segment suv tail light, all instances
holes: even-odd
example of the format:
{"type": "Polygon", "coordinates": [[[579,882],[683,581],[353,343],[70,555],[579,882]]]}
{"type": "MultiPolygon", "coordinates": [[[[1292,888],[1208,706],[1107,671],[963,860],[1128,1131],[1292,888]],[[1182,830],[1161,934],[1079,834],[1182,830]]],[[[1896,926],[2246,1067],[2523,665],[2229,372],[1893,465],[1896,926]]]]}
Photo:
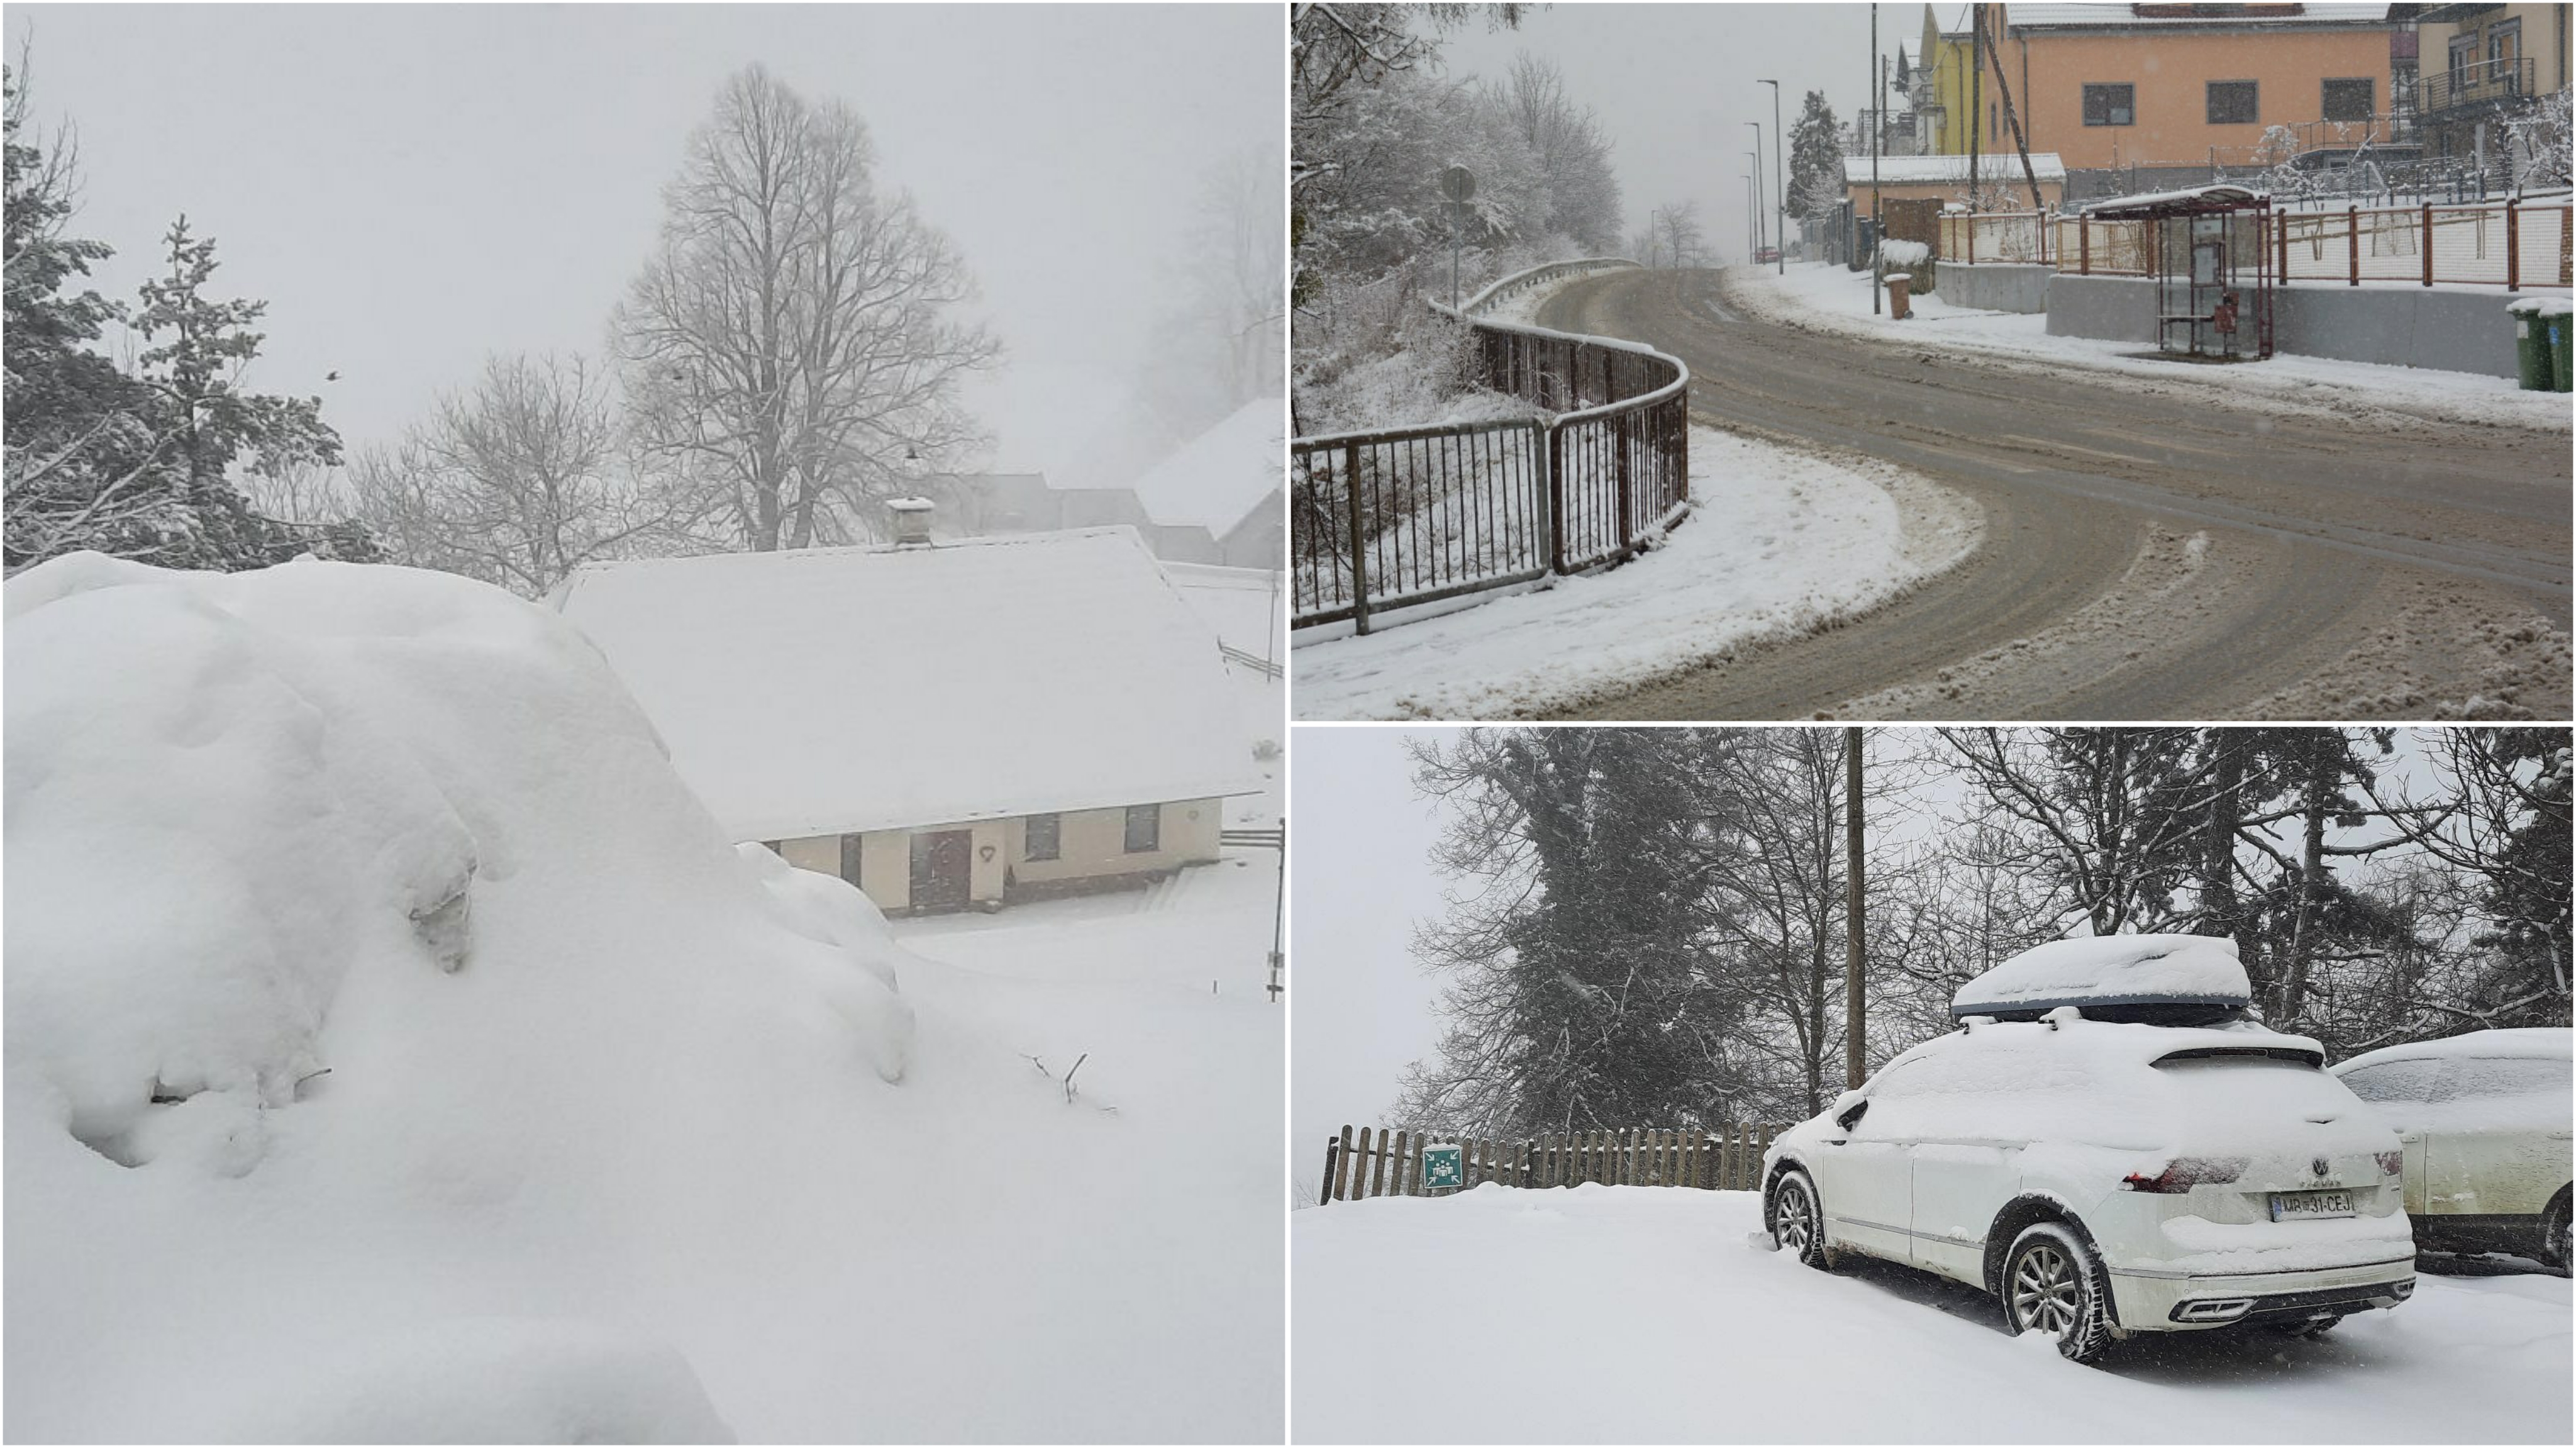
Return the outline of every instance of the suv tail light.
{"type": "Polygon", "coordinates": [[[2171,1161],[2154,1178],[2135,1172],[2124,1178],[2123,1185],[2132,1190],[2160,1194],[2182,1194],[2201,1184],[2223,1184],[2236,1181],[2248,1163],[2246,1158],[2178,1158],[2171,1161]]]}
{"type": "Polygon", "coordinates": [[[2384,1176],[2392,1177],[2402,1176],[2403,1151],[2377,1152],[2376,1158],[2384,1176]]]}

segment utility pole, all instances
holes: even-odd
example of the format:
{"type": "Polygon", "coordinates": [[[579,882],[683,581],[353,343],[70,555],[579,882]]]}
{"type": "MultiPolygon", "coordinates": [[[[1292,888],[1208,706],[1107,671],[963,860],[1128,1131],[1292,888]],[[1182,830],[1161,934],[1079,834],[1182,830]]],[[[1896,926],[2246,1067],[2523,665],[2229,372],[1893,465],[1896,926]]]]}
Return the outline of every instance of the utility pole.
{"type": "Polygon", "coordinates": [[[1983,123],[1982,95],[1983,53],[1983,4],[1970,4],[1972,24],[1970,132],[1968,184],[1969,208],[1972,215],[1978,210],[1979,157],[1983,123]]]}
{"type": "Polygon", "coordinates": [[[1760,189],[1761,169],[1759,163],[1759,148],[1760,128],[1758,120],[1746,123],[1756,130],[1756,145],[1751,154],[1754,162],[1756,195],[1755,213],[1757,218],[1757,252],[1755,260],[1758,264],[1758,252],[1760,240],[1760,210],[1758,200],[1758,194],[1760,189]]]}
{"type": "Polygon", "coordinates": [[[1866,1077],[1864,993],[1864,941],[1862,755],[1862,729],[1849,726],[1845,732],[1847,763],[1847,889],[1846,912],[1847,957],[1846,1090],[1858,1090],[1866,1077]]]}
{"type": "Polygon", "coordinates": [[[1775,193],[1778,198],[1778,213],[1775,229],[1778,245],[1776,252],[1780,274],[1785,275],[1785,227],[1786,223],[1784,137],[1781,125],[1781,89],[1778,80],[1762,80],[1758,82],[1770,86],[1774,89],[1775,111],[1775,193]]]}
{"type": "Polygon", "coordinates": [[[1758,196],[1755,190],[1753,177],[1748,173],[1740,173],[1740,177],[1747,185],[1748,263],[1758,257],[1759,241],[1755,232],[1758,222],[1758,196]]]}
{"type": "Polygon", "coordinates": [[[2011,131],[2032,200],[2034,212],[2044,213],[2047,209],[2041,193],[2027,147],[2026,138],[2018,118],[2009,87],[2004,59],[1998,51],[1990,49],[1988,53],[1992,60],[1997,77],[2004,118],[2011,131]]]}
{"type": "MultiPolygon", "coordinates": [[[[1880,158],[1886,90],[1885,83],[1885,63],[1879,52],[1877,2],[1873,0],[1871,7],[1871,45],[1877,90],[1877,104],[1871,115],[1872,202],[1873,252],[1880,252],[1883,239],[1880,187],[1880,158]]],[[[1882,276],[1880,267],[1874,255],[1871,265],[1873,316],[1880,315],[1882,310],[1882,276]]]]}

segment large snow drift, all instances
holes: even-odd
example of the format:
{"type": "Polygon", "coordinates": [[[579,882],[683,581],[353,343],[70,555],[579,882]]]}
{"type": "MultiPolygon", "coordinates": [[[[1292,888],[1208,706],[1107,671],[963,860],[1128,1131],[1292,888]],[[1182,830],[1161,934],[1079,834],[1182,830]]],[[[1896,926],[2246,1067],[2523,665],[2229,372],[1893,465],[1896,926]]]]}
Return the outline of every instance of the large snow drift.
{"type": "Polygon", "coordinates": [[[2017,1013],[2041,1012],[2063,1006],[2162,1004],[2241,1006],[2250,1003],[2251,989],[2233,938],[2174,934],[2125,934],[2050,941],[2014,956],[1961,986],[1954,996],[1953,1016],[2009,1011],[2017,1013]]]}
{"type": "MultiPolygon", "coordinates": [[[[1256,1271],[1266,1244],[1216,1203],[1138,1169],[1139,1139],[1166,1130],[1133,1074],[1144,1046],[1093,1038],[1087,1089],[1125,1093],[1126,1116],[1072,1102],[979,1007],[1008,993],[902,951],[855,889],[726,842],[600,654],[558,616],[476,583],[412,570],[304,562],[237,576],[179,574],[77,554],[6,583],[6,1341],[10,1440],[565,1440],[1144,1438],[1276,1434],[1226,1359],[1276,1344],[1276,1309],[1228,1278],[1222,1305],[1185,1279],[1219,1280],[1229,1233],[1256,1271]],[[1212,1386],[1148,1394],[1175,1370],[1212,1386]],[[1139,1304],[1169,1297],[1168,1330],[1139,1304]]],[[[1243,1033],[1208,1015],[1204,985],[1174,995],[1221,1050],[1260,1060],[1243,1033]]],[[[1053,1012],[1089,1032],[1086,999],[1067,990],[1053,1012]]],[[[1188,1056],[1212,1102],[1243,1094],[1188,1056]]],[[[1269,1209],[1275,1182],[1235,1193],[1269,1209]]]]}

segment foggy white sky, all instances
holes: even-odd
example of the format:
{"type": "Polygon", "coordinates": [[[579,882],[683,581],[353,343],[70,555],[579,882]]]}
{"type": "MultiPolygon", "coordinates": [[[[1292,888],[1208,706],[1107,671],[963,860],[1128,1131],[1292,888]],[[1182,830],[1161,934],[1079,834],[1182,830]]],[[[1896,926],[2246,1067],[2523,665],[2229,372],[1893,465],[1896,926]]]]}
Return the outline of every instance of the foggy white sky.
{"type": "MultiPolygon", "coordinates": [[[[1745,182],[1755,132],[1746,122],[1760,121],[1766,216],[1773,190],[1773,102],[1762,76],[1781,81],[1781,117],[1793,126],[1807,90],[1822,88],[1841,122],[1871,101],[1870,5],[1857,3],[1699,5],[1565,4],[1525,17],[1519,29],[1490,33],[1474,22],[1448,38],[1443,51],[1451,77],[1500,76],[1521,49],[1557,61],[1573,100],[1593,107],[1612,139],[1629,234],[1642,230],[1649,210],[1666,201],[1697,200],[1707,241],[1727,261],[1746,255],[1745,182]]],[[[1913,2],[1879,7],[1879,44],[1891,57],[1901,39],[1910,55],[1920,34],[1924,6],[1913,2]]]]}
{"type": "Polygon", "coordinates": [[[352,444],[389,439],[427,410],[433,391],[469,381],[488,351],[601,351],[606,316],[654,241],[663,187],[727,74],[757,60],[802,92],[849,101],[874,131],[881,184],[914,192],[924,215],[958,242],[1011,355],[1007,369],[975,395],[1005,467],[1061,470],[1126,396],[1204,170],[1232,149],[1280,143],[1284,14],[1266,5],[1063,6],[9,5],[4,19],[10,58],[33,35],[33,115],[77,123],[88,184],[76,231],[118,247],[96,285],[129,300],[174,213],[220,241],[216,295],[266,298],[268,344],[252,386],[325,398],[325,415],[352,444]]]}

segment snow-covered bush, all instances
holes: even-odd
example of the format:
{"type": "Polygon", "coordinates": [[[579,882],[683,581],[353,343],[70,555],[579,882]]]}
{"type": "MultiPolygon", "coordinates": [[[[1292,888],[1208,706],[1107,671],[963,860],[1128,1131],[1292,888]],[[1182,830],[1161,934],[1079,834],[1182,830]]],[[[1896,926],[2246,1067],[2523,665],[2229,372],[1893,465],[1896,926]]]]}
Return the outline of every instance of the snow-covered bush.
{"type": "Polygon", "coordinates": [[[725,1433],[688,1359],[597,1290],[706,1247],[781,1170],[852,1127],[907,1069],[912,1023],[883,923],[851,887],[738,855],[670,767],[658,736],[595,649],[559,616],[478,582],[411,569],[304,561],[242,574],[183,573],[76,553],[27,570],[6,583],[6,1157],[12,1437],[704,1439],[725,1433]]]}

